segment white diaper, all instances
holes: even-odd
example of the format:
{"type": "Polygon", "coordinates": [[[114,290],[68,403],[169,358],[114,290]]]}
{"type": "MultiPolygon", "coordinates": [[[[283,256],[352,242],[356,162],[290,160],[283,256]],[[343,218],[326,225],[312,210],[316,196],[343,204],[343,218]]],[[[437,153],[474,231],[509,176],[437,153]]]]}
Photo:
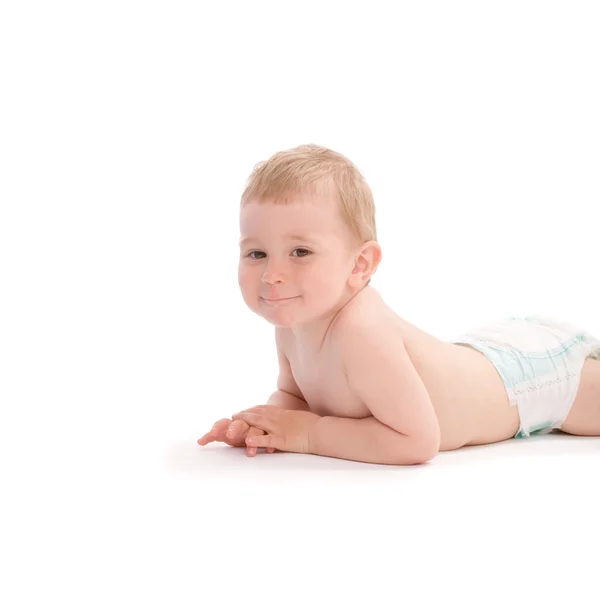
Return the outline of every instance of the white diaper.
{"type": "Polygon", "coordinates": [[[529,316],[502,320],[488,326],[472,330],[450,342],[470,346],[484,354],[496,368],[506,387],[511,405],[517,405],[520,418],[520,428],[515,437],[527,437],[533,433],[546,433],[559,427],[567,417],[577,393],[582,368],[586,358],[600,360],[600,341],[575,325],[540,316],[529,316]]]}

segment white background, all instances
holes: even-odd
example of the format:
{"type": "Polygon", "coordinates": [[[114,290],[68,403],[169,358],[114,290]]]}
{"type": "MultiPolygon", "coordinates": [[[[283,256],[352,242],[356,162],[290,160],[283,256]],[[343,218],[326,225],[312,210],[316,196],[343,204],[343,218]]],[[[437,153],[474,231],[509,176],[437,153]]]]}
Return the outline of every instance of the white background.
{"type": "Polygon", "coordinates": [[[576,322],[600,337],[598,198],[600,193],[600,10],[595,2],[219,2],[120,2],[3,2],[0,11],[0,399],[2,597],[7,598],[228,598],[431,597],[495,598],[522,594],[596,596],[599,440],[559,435],[444,453],[424,467],[393,467],[282,453],[247,458],[243,451],[216,444],[201,449],[195,442],[217,419],[266,400],[275,387],[277,373],[272,327],[244,306],[237,284],[238,200],[252,166],[278,150],[311,141],[345,153],[359,166],[374,190],[383,260],[372,284],[399,315],[445,340],[492,319],[538,312],[576,322]]]}

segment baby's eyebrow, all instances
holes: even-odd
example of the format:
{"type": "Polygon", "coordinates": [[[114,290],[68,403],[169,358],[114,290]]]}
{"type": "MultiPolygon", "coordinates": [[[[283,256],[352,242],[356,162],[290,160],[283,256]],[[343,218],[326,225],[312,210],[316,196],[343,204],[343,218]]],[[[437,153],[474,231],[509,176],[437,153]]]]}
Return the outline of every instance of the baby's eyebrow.
{"type": "MultiPolygon", "coordinates": [[[[299,241],[309,242],[310,243],[316,241],[316,238],[312,237],[295,234],[293,235],[284,236],[288,239],[299,241]]],[[[260,242],[255,238],[245,237],[240,240],[240,246],[246,243],[253,242],[260,242]]]]}

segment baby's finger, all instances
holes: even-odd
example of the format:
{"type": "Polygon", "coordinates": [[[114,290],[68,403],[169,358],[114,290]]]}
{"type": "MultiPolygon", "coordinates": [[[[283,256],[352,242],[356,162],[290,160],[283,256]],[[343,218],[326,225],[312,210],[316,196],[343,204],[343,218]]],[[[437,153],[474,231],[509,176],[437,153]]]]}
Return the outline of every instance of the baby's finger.
{"type": "Polygon", "coordinates": [[[211,433],[207,433],[199,439],[198,438],[197,443],[202,446],[203,446],[213,441],[215,441],[214,440],[211,433]]]}
{"type": "MultiPolygon", "coordinates": [[[[258,435],[263,435],[264,433],[262,430],[252,426],[249,426],[245,436],[244,440],[250,437],[258,435]]],[[[246,446],[246,453],[248,457],[252,457],[256,455],[257,451],[257,447],[250,447],[246,446]]]]}
{"type": "Polygon", "coordinates": [[[228,418],[224,418],[217,421],[213,426],[210,431],[203,436],[198,440],[198,444],[202,445],[219,440],[220,441],[224,441],[224,428],[226,431],[227,425],[232,421],[228,418]]]}
{"type": "MultiPolygon", "coordinates": [[[[254,427],[249,427],[249,428],[246,434],[245,439],[255,436],[261,436],[267,434],[264,430],[254,427]]],[[[257,452],[258,448],[256,447],[247,447],[246,452],[248,456],[255,456],[257,452]]],[[[275,448],[267,447],[265,449],[267,453],[273,453],[275,450],[275,448]]]]}
{"type": "Polygon", "coordinates": [[[226,433],[226,437],[231,440],[235,440],[237,438],[242,437],[242,439],[245,439],[247,430],[248,430],[249,426],[245,421],[237,420],[233,420],[229,426],[226,433]]]}
{"type": "Polygon", "coordinates": [[[212,427],[211,432],[219,436],[224,434],[228,427],[231,422],[231,418],[224,418],[217,421],[212,427]]]}

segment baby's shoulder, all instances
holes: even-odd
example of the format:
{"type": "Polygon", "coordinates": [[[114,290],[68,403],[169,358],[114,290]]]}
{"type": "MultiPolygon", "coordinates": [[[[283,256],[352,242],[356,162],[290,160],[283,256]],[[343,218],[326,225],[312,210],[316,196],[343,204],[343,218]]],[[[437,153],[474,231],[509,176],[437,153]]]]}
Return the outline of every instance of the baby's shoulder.
{"type": "Polygon", "coordinates": [[[339,312],[335,327],[334,337],[341,343],[351,343],[359,340],[365,336],[384,339],[388,336],[397,337],[403,335],[399,317],[383,301],[380,295],[374,290],[369,290],[369,292],[356,297],[339,312]]]}

